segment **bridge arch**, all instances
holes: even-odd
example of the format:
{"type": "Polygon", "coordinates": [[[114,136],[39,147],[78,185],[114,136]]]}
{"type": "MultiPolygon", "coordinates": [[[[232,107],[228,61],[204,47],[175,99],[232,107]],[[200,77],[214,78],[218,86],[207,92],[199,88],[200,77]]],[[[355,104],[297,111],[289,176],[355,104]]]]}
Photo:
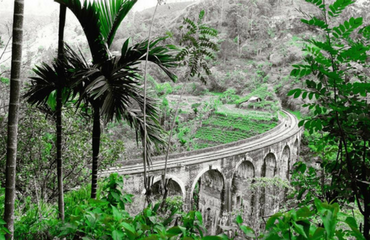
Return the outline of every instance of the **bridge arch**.
{"type": "Polygon", "coordinates": [[[281,162],[282,166],[281,177],[283,178],[290,179],[290,175],[289,174],[291,166],[291,150],[288,144],[286,144],[283,149],[282,153],[281,154],[281,162]]]}
{"type": "Polygon", "coordinates": [[[225,210],[225,199],[226,179],[225,175],[221,172],[219,167],[213,168],[209,167],[201,170],[195,178],[191,188],[190,194],[191,200],[190,198],[191,205],[196,207],[198,211],[202,213],[204,225],[208,231],[209,230],[208,234],[216,234],[216,232],[220,230],[218,228],[221,217],[225,210]]]}
{"type": "MultiPolygon", "coordinates": [[[[186,196],[186,190],[185,185],[182,181],[182,180],[175,176],[170,174],[166,174],[166,179],[170,179],[175,183],[177,184],[181,191],[181,195],[184,202],[185,202],[186,196]]],[[[153,184],[152,187],[161,182],[162,176],[155,176],[153,180],[153,184]]],[[[142,192],[142,195],[146,194],[145,193],[145,188],[142,192]]]]}
{"type": "Polygon", "coordinates": [[[254,169],[253,159],[249,156],[248,155],[247,153],[244,158],[240,160],[236,163],[235,168],[233,172],[233,174],[232,178],[236,172],[241,164],[246,161],[250,162],[253,166],[254,169]]]}
{"type": "MultiPolygon", "coordinates": [[[[268,216],[272,214],[275,208],[275,203],[276,201],[274,199],[276,194],[275,191],[275,187],[272,185],[268,185],[265,187],[261,187],[260,203],[260,214],[263,218],[263,216],[268,216]]],[[[261,177],[266,178],[272,178],[276,175],[277,171],[277,159],[276,154],[270,152],[265,155],[261,171],[261,177]]]]}
{"type": "Polygon", "coordinates": [[[277,171],[277,158],[275,153],[271,151],[270,152],[266,154],[264,158],[262,167],[261,172],[261,176],[264,177],[273,177],[276,175],[277,171]]]}
{"type": "Polygon", "coordinates": [[[206,167],[201,170],[194,179],[193,183],[192,184],[190,194],[193,195],[195,187],[197,183],[203,174],[207,173],[206,172],[211,170],[216,171],[221,175],[223,180],[223,182],[224,186],[226,182],[226,178],[224,174],[222,173],[221,168],[222,167],[216,166],[217,167],[211,166],[207,167],[206,167]]]}
{"type": "Polygon", "coordinates": [[[231,183],[230,193],[231,197],[231,211],[238,210],[241,212],[243,219],[248,220],[254,211],[255,199],[255,193],[250,187],[254,180],[255,176],[255,167],[252,159],[248,157],[247,159],[241,161],[237,164],[232,176],[231,183]]]}

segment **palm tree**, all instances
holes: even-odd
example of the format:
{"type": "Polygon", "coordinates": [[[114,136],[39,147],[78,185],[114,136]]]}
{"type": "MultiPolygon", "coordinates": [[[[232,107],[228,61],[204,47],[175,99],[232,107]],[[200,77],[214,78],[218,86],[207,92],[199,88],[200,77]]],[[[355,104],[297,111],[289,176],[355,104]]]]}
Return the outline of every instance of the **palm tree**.
{"type": "Polygon", "coordinates": [[[17,146],[18,122],[18,114],[20,94],[20,89],[22,84],[20,75],[21,71],[22,51],[23,24],[24,4],[24,0],[15,0],[14,4],[13,37],[12,50],[11,77],[10,82],[10,99],[9,104],[8,127],[7,157],[6,164],[6,181],[5,204],[4,220],[6,221],[6,226],[11,233],[7,235],[7,239],[13,239],[14,227],[14,211],[16,166],[17,146]]]}
{"type": "MultiPolygon", "coordinates": [[[[91,105],[93,113],[93,129],[92,144],[93,152],[91,197],[96,198],[98,164],[100,145],[100,136],[101,132],[100,121],[102,116],[108,121],[125,119],[137,132],[137,136],[144,136],[144,126],[143,117],[144,99],[140,83],[141,79],[138,66],[139,62],[145,60],[148,43],[150,48],[148,60],[158,65],[171,79],[175,80],[176,76],[170,72],[167,68],[175,66],[175,59],[170,53],[168,49],[156,45],[164,38],[158,38],[152,42],[146,41],[130,46],[128,38],[121,48],[121,56],[112,56],[109,50],[119,25],[137,0],[97,1],[92,2],[86,1],[82,5],[79,0],[55,0],[71,10],[76,16],[84,30],[93,59],[92,64],[87,64],[83,57],[67,47],[68,60],[75,70],[73,87],[80,97],[80,104],[82,100],[91,105]],[[140,109],[132,110],[133,106],[138,106],[140,109]]],[[[148,130],[148,141],[153,142],[161,141],[157,118],[157,110],[154,106],[153,100],[149,100],[146,106],[150,121],[146,123],[148,130]]]]}
{"type": "MultiPolygon", "coordinates": [[[[57,120],[56,122],[57,142],[56,146],[57,150],[57,167],[58,189],[58,203],[59,217],[63,222],[65,216],[64,211],[64,207],[63,172],[62,149],[62,140],[63,142],[62,135],[62,93],[63,87],[60,83],[57,88],[56,111],[57,120]]],[[[64,33],[66,14],[66,6],[60,5],[59,27],[58,40],[58,60],[63,62],[64,54],[64,33]]]]}

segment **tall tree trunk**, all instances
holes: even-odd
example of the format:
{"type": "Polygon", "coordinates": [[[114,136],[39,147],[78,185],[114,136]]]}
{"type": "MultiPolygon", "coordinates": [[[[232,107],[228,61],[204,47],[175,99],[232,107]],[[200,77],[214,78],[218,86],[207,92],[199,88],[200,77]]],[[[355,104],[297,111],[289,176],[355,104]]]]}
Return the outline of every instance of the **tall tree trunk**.
{"type": "Polygon", "coordinates": [[[18,126],[18,117],[20,90],[22,84],[20,76],[21,70],[22,51],[23,33],[23,24],[24,0],[14,0],[13,28],[12,57],[11,70],[10,97],[9,104],[8,127],[7,157],[6,164],[6,181],[5,204],[4,220],[6,221],[6,226],[11,233],[7,235],[7,239],[14,239],[14,207],[15,193],[16,171],[17,142],[18,126]]]}
{"type": "Polygon", "coordinates": [[[99,105],[95,103],[93,106],[94,110],[93,134],[92,145],[93,156],[92,167],[92,175],[91,194],[91,198],[96,199],[97,185],[98,163],[98,162],[100,147],[100,137],[101,133],[100,120],[100,109],[99,105]]]}
{"type": "MultiPolygon", "coordinates": [[[[59,217],[63,222],[65,217],[64,208],[64,200],[63,177],[63,173],[62,150],[62,92],[64,84],[61,82],[59,82],[57,93],[56,111],[57,119],[56,125],[57,137],[57,145],[56,143],[57,151],[57,167],[58,189],[58,203],[59,217]]],[[[58,40],[58,59],[61,60],[64,58],[64,30],[66,14],[66,6],[61,4],[60,5],[59,29],[58,40]]],[[[59,80],[62,81],[62,79],[59,80]]]]}

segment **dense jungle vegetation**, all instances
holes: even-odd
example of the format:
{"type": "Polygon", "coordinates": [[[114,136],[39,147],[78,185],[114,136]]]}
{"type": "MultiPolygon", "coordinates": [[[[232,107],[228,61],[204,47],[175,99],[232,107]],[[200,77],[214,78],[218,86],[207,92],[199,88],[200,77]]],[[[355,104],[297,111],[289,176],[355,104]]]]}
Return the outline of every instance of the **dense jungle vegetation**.
{"type": "MultiPolygon", "coordinates": [[[[369,59],[370,47],[369,2],[346,0],[208,0],[172,3],[159,0],[156,7],[137,12],[132,10],[137,0],[98,0],[94,2],[75,0],[54,0],[61,10],[42,16],[28,15],[22,0],[14,0],[14,11],[4,11],[11,1],[0,2],[0,180],[0,239],[258,239],[370,239],[370,156],[369,59]],[[144,166],[150,165],[151,156],[194,150],[245,139],[273,128],[284,114],[282,108],[288,109],[297,115],[305,129],[300,156],[290,174],[290,179],[255,179],[254,188],[269,185],[280,187],[287,197],[276,214],[260,220],[260,226],[250,226],[248,219],[243,219],[236,213],[227,228],[220,230],[218,236],[210,236],[197,209],[184,212],[180,198],[163,196],[153,203],[148,194],[146,206],[131,206],[133,195],[125,191],[124,178],[115,173],[104,179],[98,179],[98,171],[114,166],[117,161],[142,157],[144,166]],[[140,212],[134,216],[130,210],[134,207],[140,212]],[[262,101],[248,102],[253,97],[262,101]]],[[[144,180],[147,193],[151,187],[146,175],[144,180]]]]}

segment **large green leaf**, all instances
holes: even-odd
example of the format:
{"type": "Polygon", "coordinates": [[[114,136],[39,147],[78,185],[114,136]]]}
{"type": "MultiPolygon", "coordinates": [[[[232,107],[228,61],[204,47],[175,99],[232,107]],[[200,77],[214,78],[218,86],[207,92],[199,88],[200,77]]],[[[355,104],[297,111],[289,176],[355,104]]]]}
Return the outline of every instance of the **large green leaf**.
{"type": "Polygon", "coordinates": [[[123,232],[120,230],[113,230],[112,235],[113,240],[121,240],[125,239],[123,238],[124,236],[124,232],[123,232]]]}

